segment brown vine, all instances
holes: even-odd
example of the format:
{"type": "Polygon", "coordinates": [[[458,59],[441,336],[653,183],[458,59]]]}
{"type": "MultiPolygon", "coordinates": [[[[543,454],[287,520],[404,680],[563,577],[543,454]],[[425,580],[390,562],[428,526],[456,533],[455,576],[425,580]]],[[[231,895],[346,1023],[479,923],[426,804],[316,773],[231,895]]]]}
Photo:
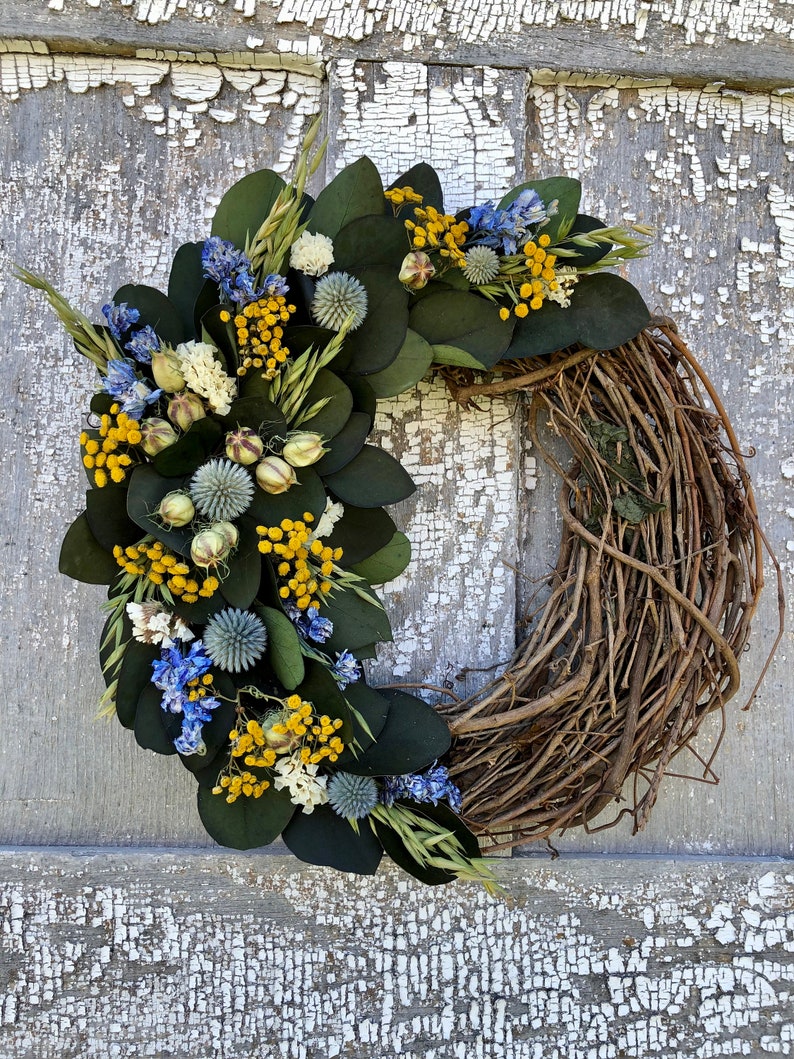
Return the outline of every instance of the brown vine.
{"type": "MultiPolygon", "coordinates": [[[[474,382],[474,374],[456,369],[445,369],[451,394],[464,405],[484,396],[531,391],[528,422],[531,439],[549,467],[560,477],[560,511],[564,520],[558,562],[541,588],[534,614],[523,625],[524,635],[507,667],[476,695],[437,707],[449,721],[454,740],[448,761],[451,773],[464,792],[464,819],[500,849],[546,838],[573,825],[600,830],[631,814],[635,831],[644,827],[671,762],[687,746],[701,760],[705,777],[711,776],[714,752],[706,761],[691,746],[705,716],[720,710],[739,689],[739,659],[762,588],[764,546],[772,554],[759,526],[752,486],[727,413],[700,365],[667,320],[608,354],[580,347],[551,358],[502,364],[498,382],[474,382]],[[572,453],[571,465],[565,469],[544,445],[539,432],[541,421],[566,442],[572,453]],[[591,828],[591,822],[614,800],[628,795],[631,803],[620,808],[607,823],[591,828]]],[[[781,570],[772,556],[778,578],[779,631],[767,665],[783,633],[781,570]]]]}

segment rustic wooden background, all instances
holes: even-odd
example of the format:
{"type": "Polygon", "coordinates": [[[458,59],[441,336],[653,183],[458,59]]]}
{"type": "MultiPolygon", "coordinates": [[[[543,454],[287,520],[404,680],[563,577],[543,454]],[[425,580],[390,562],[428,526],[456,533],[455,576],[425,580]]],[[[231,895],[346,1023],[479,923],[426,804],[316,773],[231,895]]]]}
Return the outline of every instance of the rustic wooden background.
{"type": "MultiPolygon", "coordinates": [[[[749,713],[730,703],[716,786],[669,779],[646,833],[566,834],[554,843],[566,857],[552,865],[538,848],[502,867],[512,898],[503,906],[468,890],[425,891],[386,869],[373,880],[352,880],[267,853],[246,856],[211,850],[194,811],[192,781],[171,761],[142,752],[119,726],[93,720],[101,682],[95,657],[101,591],[59,578],[56,554],[64,527],[81,506],[76,433],[94,383],[42,301],[8,277],[11,261],[41,271],[90,314],[125,280],[164,285],[174,247],[205,235],[215,203],[234,178],[266,165],[287,172],[310,115],[323,111],[331,143],[321,184],[342,165],[367,152],[389,180],[421,157],[439,168],[452,207],[495,196],[527,175],[580,175],[588,211],[616,222],[637,220],[658,227],[653,253],[629,274],[652,306],[674,317],[722,392],[751,461],[762,519],[790,586],[794,575],[794,435],[791,428],[794,324],[794,104],[794,14],[786,3],[510,4],[505,1],[258,0],[4,0],[0,5],[0,368],[3,378],[0,442],[4,495],[0,741],[1,980],[0,1056],[248,1055],[259,1044],[262,1056],[584,1057],[788,1055],[794,1045],[794,873],[791,858],[794,722],[790,633],[749,713]]],[[[416,561],[388,594],[396,642],[381,654],[378,675],[439,682],[447,672],[508,655],[522,586],[552,561],[558,536],[553,480],[532,454],[515,403],[500,401],[466,414],[450,404],[441,385],[427,381],[386,407],[379,428],[422,487],[397,515],[414,542],[416,561]]],[[[775,630],[776,601],[772,576],[745,664],[749,689],[775,630]]],[[[702,740],[704,749],[719,736],[716,720],[702,740]]]]}

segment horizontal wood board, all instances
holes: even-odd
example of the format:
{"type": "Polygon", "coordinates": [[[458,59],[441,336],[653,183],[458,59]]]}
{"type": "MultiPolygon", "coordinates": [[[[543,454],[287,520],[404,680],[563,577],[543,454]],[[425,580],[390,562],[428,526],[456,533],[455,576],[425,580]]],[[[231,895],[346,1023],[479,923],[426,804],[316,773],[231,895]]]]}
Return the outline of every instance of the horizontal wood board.
{"type": "Polygon", "coordinates": [[[140,1056],[186,1059],[374,1059],[396,1055],[411,1059],[704,1059],[708,1057],[789,1055],[794,1034],[794,876],[790,862],[576,858],[556,863],[501,862],[497,869],[507,895],[494,899],[472,886],[427,890],[389,868],[370,878],[350,878],[271,855],[215,855],[196,851],[44,850],[0,852],[0,982],[0,1053],[6,1059],[136,1059],[140,1056]]]}
{"type": "Polygon", "coordinates": [[[442,66],[463,65],[593,71],[646,78],[670,78],[679,83],[700,85],[715,81],[743,88],[786,88],[794,85],[794,21],[785,0],[710,0],[699,5],[667,0],[650,4],[627,0],[599,4],[576,0],[516,4],[510,0],[448,0],[440,5],[423,0],[242,0],[204,0],[198,5],[180,0],[8,0],[0,12],[0,38],[35,40],[56,51],[128,56],[146,52],[272,56],[288,62],[311,56],[322,61],[349,58],[380,62],[405,57],[442,66]]]}

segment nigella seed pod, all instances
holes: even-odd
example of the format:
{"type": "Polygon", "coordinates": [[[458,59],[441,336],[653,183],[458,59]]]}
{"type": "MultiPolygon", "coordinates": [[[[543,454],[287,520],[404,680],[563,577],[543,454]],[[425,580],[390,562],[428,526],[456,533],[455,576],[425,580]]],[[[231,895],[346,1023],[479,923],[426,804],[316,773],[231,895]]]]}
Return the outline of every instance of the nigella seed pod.
{"type": "Polygon", "coordinates": [[[157,386],[167,393],[175,393],[183,390],[186,384],[185,380],[179,369],[178,361],[174,354],[162,349],[152,353],[151,369],[154,380],[157,386]]]}
{"type": "Polygon", "coordinates": [[[402,284],[412,290],[419,290],[425,287],[435,272],[435,267],[427,254],[421,251],[414,251],[407,254],[402,263],[398,278],[402,284]]]}
{"type": "Polygon", "coordinates": [[[227,433],[225,441],[227,457],[234,462],[246,466],[254,463],[262,457],[264,450],[264,443],[254,429],[242,427],[235,431],[227,433]]]}
{"type": "Polygon", "coordinates": [[[152,417],[142,421],[140,425],[141,440],[140,446],[147,455],[153,457],[158,453],[178,441],[178,435],[170,423],[160,417],[152,417]]]}
{"type": "Polygon", "coordinates": [[[220,521],[212,524],[209,528],[214,531],[222,535],[226,541],[230,550],[236,548],[239,541],[239,532],[237,528],[233,523],[226,521],[220,521]]]}
{"type": "Polygon", "coordinates": [[[298,482],[294,469],[282,458],[275,456],[268,456],[257,465],[256,472],[257,483],[265,491],[271,494],[279,494],[285,492],[298,482]]]}
{"type": "Polygon", "coordinates": [[[182,527],[188,524],[193,518],[195,514],[195,507],[188,493],[176,490],[168,493],[161,501],[157,513],[166,528],[182,527]]]}
{"type": "Polygon", "coordinates": [[[200,532],[192,540],[190,550],[191,558],[195,565],[207,569],[216,567],[222,563],[229,553],[230,549],[226,539],[223,534],[213,529],[208,529],[200,532]]]}
{"type": "Polygon", "coordinates": [[[187,431],[193,423],[206,417],[206,412],[202,400],[198,395],[188,392],[184,392],[173,396],[169,403],[167,411],[168,417],[183,430],[187,431]]]}
{"type": "Polygon", "coordinates": [[[284,732],[277,732],[273,730],[274,725],[283,726],[283,716],[279,713],[271,712],[261,722],[264,737],[268,747],[280,754],[288,753],[300,743],[301,737],[288,730],[284,732]]]}
{"type": "Polygon", "coordinates": [[[294,468],[306,467],[316,463],[328,450],[322,445],[322,437],[316,433],[304,432],[294,434],[287,440],[282,452],[283,459],[294,468]]]}

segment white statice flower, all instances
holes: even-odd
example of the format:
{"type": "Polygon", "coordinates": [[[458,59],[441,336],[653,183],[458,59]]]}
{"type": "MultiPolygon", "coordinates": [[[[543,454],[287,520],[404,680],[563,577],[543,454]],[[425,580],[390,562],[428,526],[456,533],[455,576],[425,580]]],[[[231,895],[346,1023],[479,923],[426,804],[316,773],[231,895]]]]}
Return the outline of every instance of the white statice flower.
{"type": "Polygon", "coordinates": [[[317,776],[318,764],[302,763],[299,752],[287,757],[282,757],[275,763],[274,772],[279,773],[273,782],[276,790],[288,789],[291,803],[302,806],[302,812],[307,815],[311,814],[316,806],[328,803],[327,784],[327,776],[317,776]]]}
{"type": "Polygon", "coordinates": [[[310,545],[313,540],[327,537],[332,533],[336,524],[342,517],[344,513],[344,507],[342,503],[332,501],[330,497],[327,497],[325,509],[319,520],[313,532],[306,543],[310,545]]]}
{"type": "Polygon", "coordinates": [[[137,641],[148,644],[159,645],[166,648],[173,646],[175,640],[188,641],[193,639],[194,635],[180,617],[167,611],[155,602],[134,603],[130,601],[125,608],[133,624],[133,636],[137,641]]]}
{"type": "Polygon", "coordinates": [[[321,234],[313,234],[304,231],[291,247],[290,260],[290,267],[310,276],[323,276],[334,261],[333,244],[330,238],[321,234]]]}
{"type": "Polygon", "coordinates": [[[229,414],[231,403],[237,395],[237,381],[225,373],[215,355],[217,351],[211,344],[193,341],[179,345],[175,352],[179,360],[179,369],[189,389],[207,400],[212,411],[220,415],[229,414]]]}
{"type": "Polygon", "coordinates": [[[571,266],[563,266],[555,269],[555,279],[558,284],[557,290],[551,290],[547,289],[546,296],[548,300],[556,303],[565,308],[569,307],[571,294],[574,287],[578,281],[579,275],[575,267],[571,266]]]}

